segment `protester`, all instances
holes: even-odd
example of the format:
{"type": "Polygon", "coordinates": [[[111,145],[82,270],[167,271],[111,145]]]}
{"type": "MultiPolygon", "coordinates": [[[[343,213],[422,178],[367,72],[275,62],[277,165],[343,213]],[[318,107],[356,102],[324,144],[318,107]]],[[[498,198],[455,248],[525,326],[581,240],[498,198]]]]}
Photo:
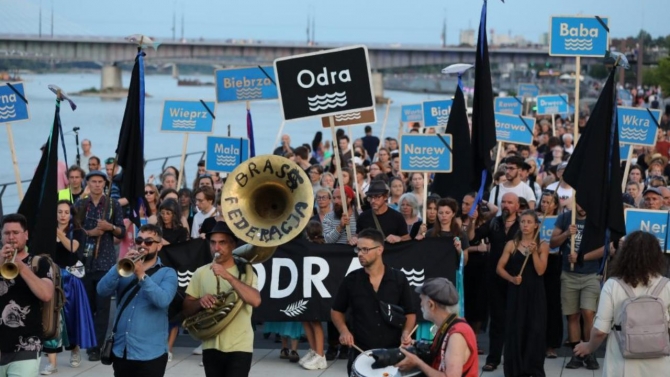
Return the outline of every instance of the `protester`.
{"type": "Polygon", "coordinates": [[[362,138],[363,146],[367,152],[367,154],[371,160],[374,160],[377,150],[379,146],[380,142],[379,138],[373,135],[371,126],[367,125],[364,130],[365,136],[362,138]]]}
{"type": "Polygon", "coordinates": [[[665,209],[664,206],[663,195],[661,189],[656,187],[649,187],[643,192],[644,207],[645,209],[656,210],[660,210],[665,209]]]}
{"type": "Polygon", "coordinates": [[[371,209],[363,212],[358,218],[356,232],[357,233],[370,228],[379,230],[384,236],[385,242],[394,243],[409,240],[410,236],[407,230],[407,225],[403,215],[396,211],[390,209],[387,204],[388,200],[389,188],[384,182],[375,180],[371,184],[366,196],[371,205],[371,209]]]}
{"type": "MultiPolygon", "coordinates": [[[[545,295],[547,304],[547,315],[546,338],[547,347],[546,356],[549,359],[554,359],[558,357],[556,351],[561,345],[563,337],[563,318],[561,312],[561,278],[562,262],[560,248],[556,247],[550,249],[548,257],[546,270],[544,276],[545,295]]],[[[557,216],[558,212],[558,195],[552,191],[544,191],[541,197],[540,206],[537,213],[543,217],[543,219],[547,216],[557,216]]]]}
{"type": "Polygon", "coordinates": [[[162,202],[159,208],[159,212],[157,218],[157,226],[161,229],[162,235],[162,244],[166,245],[179,243],[187,241],[189,237],[188,230],[183,225],[181,219],[182,219],[180,207],[175,199],[167,199],[162,202]]]}
{"type": "Polygon", "coordinates": [[[419,212],[422,212],[424,197],[426,194],[424,191],[424,173],[411,173],[410,176],[411,188],[411,192],[416,198],[419,208],[419,212]]]}
{"type": "Polygon", "coordinates": [[[92,144],[89,139],[82,139],[80,144],[83,152],[80,156],[79,166],[84,170],[84,174],[82,174],[82,177],[89,172],[87,171],[90,159],[93,155],[91,151],[92,144]]]}
{"type": "Polygon", "coordinates": [[[326,188],[328,189],[333,190],[335,182],[335,179],[333,174],[329,172],[325,172],[322,177],[321,180],[320,184],[322,188],[326,188]]]}
{"type": "Polygon", "coordinates": [[[426,201],[427,208],[426,209],[426,217],[425,222],[427,226],[427,230],[432,229],[437,222],[437,202],[441,199],[435,194],[431,194],[426,201]]]}
{"type": "MultiPolygon", "coordinates": [[[[325,188],[321,188],[316,192],[315,201],[313,220],[316,220],[322,223],[326,215],[332,211],[332,196],[331,191],[325,188]]],[[[339,188],[337,188],[333,191],[339,191],[339,188]]]]}
{"type": "Polygon", "coordinates": [[[400,211],[399,205],[400,199],[402,195],[403,195],[405,191],[405,187],[402,179],[397,177],[393,177],[389,182],[390,190],[390,194],[388,200],[388,206],[396,211],[400,211]]]}
{"type": "Polygon", "coordinates": [[[88,172],[87,174],[93,171],[100,171],[101,169],[101,161],[99,157],[95,156],[91,156],[89,159],[88,164],[88,172]]]}
{"type": "Polygon", "coordinates": [[[290,146],[291,140],[290,136],[288,134],[284,134],[281,138],[281,145],[274,150],[273,153],[275,155],[284,156],[284,158],[288,152],[293,153],[294,149],[290,146]]]}
{"type": "Polygon", "coordinates": [[[318,190],[322,188],[320,183],[324,172],[322,165],[315,164],[310,166],[307,171],[308,176],[312,185],[314,196],[318,190]]]}
{"type": "Polygon", "coordinates": [[[349,225],[352,232],[356,230],[356,210],[352,208],[353,200],[355,195],[351,187],[345,186],[346,205],[348,210],[349,217],[343,217],[343,208],[341,194],[339,189],[334,190],[332,196],[332,210],[326,214],[321,222],[323,225],[323,236],[326,243],[331,243],[350,244],[347,237],[346,226],[349,225]]]}
{"type": "Polygon", "coordinates": [[[81,196],[85,194],[85,191],[82,184],[83,180],[85,174],[83,169],[78,166],[74,165],[69,168],[67,173],[68,179],[68,187],[60,191],[58,196],[59,200],[68,200],[72,203],[76,202],[81,196]]]}
{"type": "Polygon", "coordinates": [[[571,186],[566,182],[562,178],[564,172],[567,166],[566,161],[557,166],[556,175],[559,181],[551,184],[546,187],[546,190],[554,191],[557,193],[559,200],[559,214],[570,210],[572,207],[573,190],[571,186]]]}
{"type": "Polygon", "coordinates": [[[630,168],[629,174],[628,178],[629,182],[633,182],[642,183],[646,180],[643,169],[638,165],[632,165],[630,168]]]}
{"type": "MultiPolygon", "coordinates": [[[[523,158],[519,157],[510,157],[505,159],[505,164],[506,168],[505,173],[506,181],[497,185],[491,192],[488,202],[490,202],[499,207],[500,200],[507,192],[514,193],[517,197],[526,199],[531,209],[535,208],[536,198],[532,189],[525,183],[521,181],[521,176],[519,172],[522,168],[528,169],[529,168],[523,158]]],[[[502,209],[497,210],[499,216],[501,213],[502,209]]]]}
{"type": "Polygon", "coordinates": [[[151,183],[145,185],[144,192],[144,196],[145,202],[140,211],[145,213],[140,215],[148,220],[150,223],[156,224],[156,218],[158,214],[158,210],[160,203],[159,195],[157,187],[151,183]]]}
{"type": "Polygon", "coordinates": [[[422,226],[423,222],[420,216],[419,209],[419,204],[414,194],[410,193],[406,193],[401,196],[399,203],[400,203],[400,212],[404,218],[410,239],[415,239],[419,233],[420,227],[425,230],[427,226],[422,226]]]}
{"type": "Polygon", "coordinates": [[[215,193],[213,188],[208,186],[204,186],[196,189],[194,193],[195,201],[198,211],[194,216],[191,228],[191,238],[197,238],[205,235],[200,233],[200,229],[205,219],[209,218],[214,216],[216,211],[215,200],[215,193]]]}

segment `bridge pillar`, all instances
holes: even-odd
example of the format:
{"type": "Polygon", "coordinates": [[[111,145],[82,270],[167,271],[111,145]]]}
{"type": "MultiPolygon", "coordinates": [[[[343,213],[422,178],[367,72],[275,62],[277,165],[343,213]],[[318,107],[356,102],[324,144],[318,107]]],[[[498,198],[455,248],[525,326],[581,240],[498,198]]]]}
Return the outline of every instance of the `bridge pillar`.
{"type": "Polygon", "coordinates": [[[120,67],[115,65],[106,65],[102,67],[101,74],[101,90],[112,89],[122,89],[122,72],[120,67]]]}
{"type": "Polygon", "coordinates": [[[172,78],[177,79],[179,78],[179,70],[177,64],[173,64],[172,67],[172,78]]]}
{"type": "Polygon", "coordinates": [[[377,72],[373,72],[372,75],[372,79],[373,93],[375,97],[378,101],[381,101],[384,97],[383,77],[382,73],[377,72]]]}

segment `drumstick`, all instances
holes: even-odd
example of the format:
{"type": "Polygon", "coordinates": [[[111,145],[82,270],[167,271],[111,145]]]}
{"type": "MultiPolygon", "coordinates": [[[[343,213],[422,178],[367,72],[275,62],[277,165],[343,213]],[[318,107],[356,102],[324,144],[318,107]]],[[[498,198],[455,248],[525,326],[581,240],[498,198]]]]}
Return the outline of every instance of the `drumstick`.
{"type": "Polygon", "coordinates": [[[372,357],[369,353],[365,353],[367,352],[363,350],[359,347],[354,344],[352,344],[353,348],[354,348],[362,354],[366,355],[367,356],[372,357]]]}
{"type": "MultiPolygon", "coordinates": [[[[543,225],[546,218],[546,213],[544,213],[544,215],[540,225],[536,231],[534,235],[533,240],[537,239],[539,233],[543,225]]],[[[523,264],[519,274],[516,276],[521,276],[532,253],[529,252],[526,256],[523,264]]],[[[536,245],[537,248],[540,245],[536,245]]]]}
{"type": "Polygon", "coordinates": [[[416,331],[419,326],[417,323],[409,334],[408,337],[411,337],[415,331],[416,331]]]}

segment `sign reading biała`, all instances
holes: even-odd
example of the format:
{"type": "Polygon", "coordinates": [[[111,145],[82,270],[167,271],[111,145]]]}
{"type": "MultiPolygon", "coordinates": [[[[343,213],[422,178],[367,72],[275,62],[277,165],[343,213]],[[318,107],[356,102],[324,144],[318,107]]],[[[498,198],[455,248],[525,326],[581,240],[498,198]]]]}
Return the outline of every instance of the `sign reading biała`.
{"type": "Polygon", "coordinates": [[[276,99],[278,96],[277,86],[271,80],[275,80],[274,67],[268,66],[261,69],[256,67],[225,69],[215,70],[217,102],[247,101],[258,100],[276,99]],[[266,72],[270,77],[266,76],[266,72]]]}
{"type": "Polygon", "coordinates": [[[446,127],[448,122],[450,111],[454,100],[448,99],[446,100],[424,101],[423,104],[423,113],[424,127],[446,127]]]}
{"type": "Polygon", "coordinates": [[[451,152],[452,142],[452,136],[449,134],[443,134],[439,135],[433,134],[428,135],[406,134],[402,134],[400,142],[400,170],[404,172],[441,172],[450,173],[452,170],[452,156],[451,152]]]}
{"type": "Polygon", "coordinates": [[[557,95],[553,95],[537,96],[537,110],[536,115],[567,114],[570,110],[568,103],[568,94],[561,94],[557,95]]]}
{"type": "Polygon", "coordinates": [[[552,16],[550,23],[550,31],[549,35],[550,43],[550,50],[549,55],[556,56],[604,57],[609,47],[609,34],[608,30],[609,20],[607,17],[583,16],[552,16]]]}
{"type": "MultiPolygon", "coordinates": [[[[7,84],[0,84],[0,123],[6,123],[25,120],[29,120],[28,104],[7,84]]],[[[25,92],[23,83],[18,82],[16,83],[10,83],[13,87],[17,91],[25,98],[25,92]]]]}
{"type": "Polygon", "coordinates": [[[521,117],[517,115],[512,115],[499,113],[495,113],[496,138],[498,142],[506,142],[518,144],[530,145],[532,144],[533,134],[532,130],[534,129],[535,121],[535,117],[521,117]]]}
{"type": "Polygon", "coordinates": [[[216,103],[212,101],[176,100],[165,100],[162,116],[161,125],[161,131],[172,132],[207,133],[211,133],[213,130],[214,119],[212,115],[215,114],[215,107],[216,103]]]}
{"type": "Polygon", "coordinates": [[[625,217],[626,233],[629,234],[638,230],[650,233],[657,237],[663,252],[667,253],[669,250],[665,243],[668,237],[668,220],[669,212],[667,211],[627,208],[625,211],[625,217]]]}
{"type": "Polygon", "coordinates": [[[540,219],[542,223],[542,227],[540,231],[539,237],[541,241],[549,242],[556,222],[557,216],[546,216],[546,219],[543,215],[540,219]]]}
{"type": "Polygon", "coordinates": [[[249,146],[248,139],[243,138],[208,136],[207,141],[205,164],[206,170],[219,172],[230,173],[240,164],[249,158],[249,146]]]}
{"type": "Polygon", "coordinates": [[[518,91],[517,95],[523,98],[534,98],[538,96],[540,92],[539,87],[535,84],[525,83],[521,83],[520,85],[519,83],[518,91]]]}
{"type": "Polygon", "coordinates": [[[422,104],[410,104],[406,105],[401,105],[401,120],[403,123],[416,122],[423,122],[423,115],[422,104]]]}
{"type": "Polygon", "coordinates": [[[288,121],[304,118],[329,116],[365,110],[375,110],[375,101],[371,77],[367,48],[361,45],[328,50],[313,53],[280,58],[275,60],[274,64],[281,108],[284,120],[288,121]]]}
{"type": "Polygon", "coordinates": [[[661,115],[661,110],[653,110],[645,108],[617,107],[617,112],[619,132],[619,142],[622,144],[631,144],[649,146],[655,146],[656,142],[657,130],[661,115]]]}
{"type": "Polygon", "coordinates": [[[497,113],[501,113],[513,115],[522,115],[522,102],[521,98],[515,97],[496,97],[494,100],[494,111],[497,113]]]}

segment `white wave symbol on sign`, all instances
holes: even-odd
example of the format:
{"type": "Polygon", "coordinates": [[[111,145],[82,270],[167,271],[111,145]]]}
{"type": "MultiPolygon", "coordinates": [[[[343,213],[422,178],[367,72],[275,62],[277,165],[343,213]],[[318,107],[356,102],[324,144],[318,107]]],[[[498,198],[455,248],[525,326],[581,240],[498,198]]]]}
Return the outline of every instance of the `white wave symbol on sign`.
{"type": "Polygon", "coordinates": [[[497,129],[496,134],[497,138],[502,139],[509,139],[511,134],[511,132],[509,131],[498,131],[497,129]]]}
{"type": "Polygon", "coordinates": [[[0,119],[8,119],[16,117],[15,109],[14,105],[6,105],[8,106],[0,107],[0,119]]]}
{"type": "Polygon", "coordinates": [[[196,121],[194,120],[173,120],[172,123],[173,128],[192,129],[194,129],[196,125],[196,121]]]}
{"type": "Polygon", "coordinates": [[[622,138],[628,140],[636,140],[643,141],[647,138],[648,130],[638,129],[630,127],[622,127],[621,132],[620,138],[622,138]]]}
{"type": "Polygon", "coordinates": [[[237,156],[229,155],[217,155],[216,160],[216,164],[222,166],[234,166],[237,164],[238,160],[237,156]]]}
{"type": "Polygon", "coordinates": [[[187,287],[189,284],[191,280],[194,273],[195,272],[188,271],[182,272],[184,273],[177,271],[178,277],[178,286],[181,287],[187,287]]]}
{"type": "Polygon", "coordinates": [[[345,121],[356,120],[361,118],[361,116],[360,112],[355,112],[353,113],[348,114],[336,115],[334,117],[337,122],[341,122],[345,121]]]}
{"type": "Polygon", "coordinates": [[[312,97],[308,97],[308,102],[309,110],[314,112],[320,110],[326,110],[330,108],[343,107],[347,105],[347,99],[346,92],[336,92],[331,94],[319,95],[312,97]]]}
{"type": "Polygon", "coordinates": [[[433,157],[413,156],[409,156],[409,166],[412,168],[437,168],[439,165],[439,157],[433,157]]]}
{"type": "Polygon", "coordinates": [[[238,99],[250,99],[261,98],[262,96],[262,89],[260,88],[242,88],[236,90],[236,95],[238,99]]]}
{"type": "Polygon", "coordinates": [[[408,271],[403,268],[401,268],[401,272],[405,274],[410,286],[422,286],[425,279],[425,270],[423,269],[419,271],[417,271],[413,269],[408,271]]]}
{"type": "Polygon", "coordinates": [[[438,126],[446,126],[448,122],[449,116],[450,115],[446,115],[444,116],[439,116],[435,119],[437,119],[438,126]]]}
{"type": "Polygon", "coordinates": [[[569,38],[565,40],[565,50],[593,50],[593,39],[587,39],[589,38],[581,39],[577,38],[571,39],[569,38]]]}

